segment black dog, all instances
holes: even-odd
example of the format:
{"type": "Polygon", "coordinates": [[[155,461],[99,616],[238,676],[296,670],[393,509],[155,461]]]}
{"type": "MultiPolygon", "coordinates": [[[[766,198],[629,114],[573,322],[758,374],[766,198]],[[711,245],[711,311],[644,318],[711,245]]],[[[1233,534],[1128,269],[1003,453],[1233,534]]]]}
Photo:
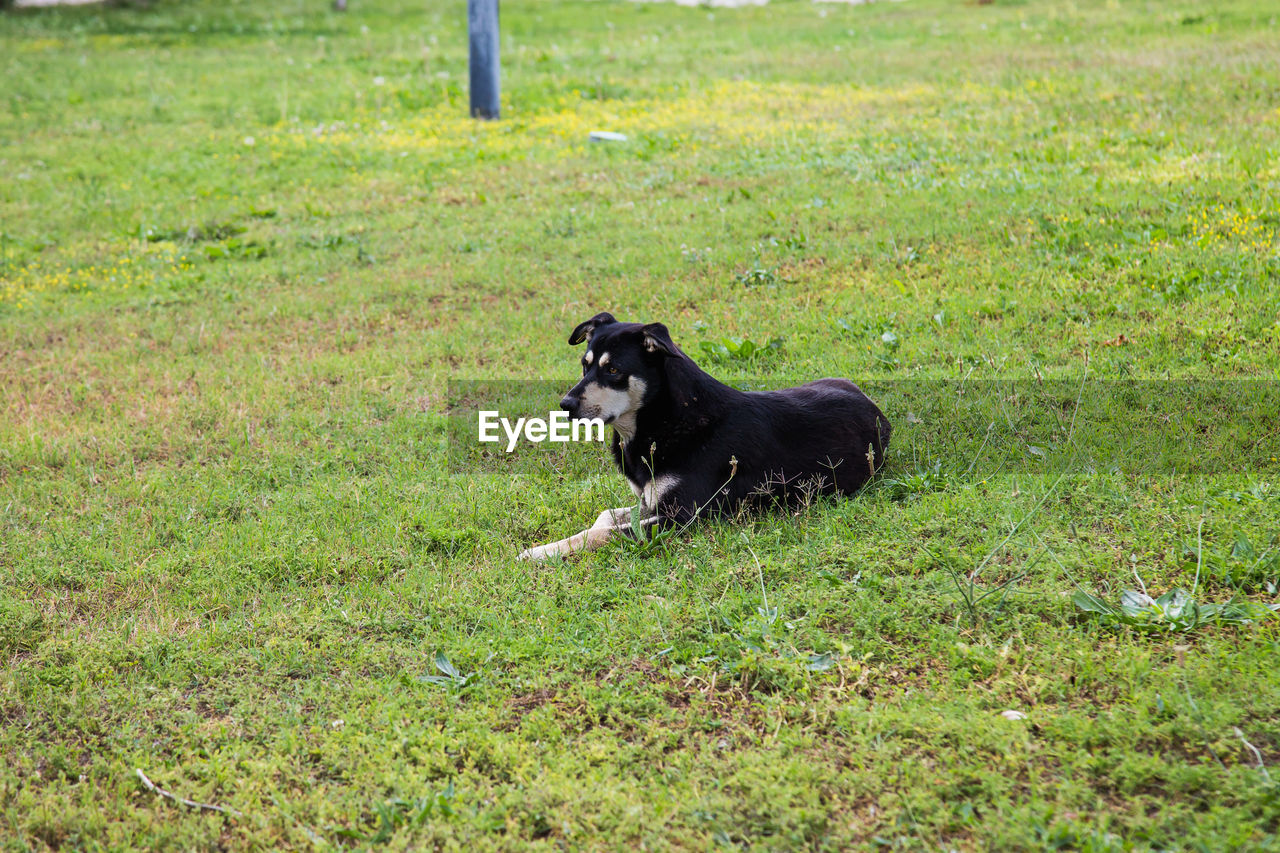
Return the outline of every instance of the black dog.
{"type": "MultiPolygon", "coordinates": [[[[849,379],[828,378],[776,392],[741,392],[713,379],[676,346],[664,324],[619,323],[610,313],[601,313],[573,329],[569,344],[590,343],[582,359],[583,378],[559,403],[574,419],[598,418],[613,426],[612,456],[639,499],[639,520],[646,529],[686,523],[701,514],[728,512],[749,501],[786,501],[817,492],[852,493],[869,480],[882,463],[892,427],[877,406],[849,379]]],[[[633,535],[631,507],[603,511],[593,527],[567,539],[526,550],[521,559],[542,559],[597,548],[615,534],[633,535]]]]}

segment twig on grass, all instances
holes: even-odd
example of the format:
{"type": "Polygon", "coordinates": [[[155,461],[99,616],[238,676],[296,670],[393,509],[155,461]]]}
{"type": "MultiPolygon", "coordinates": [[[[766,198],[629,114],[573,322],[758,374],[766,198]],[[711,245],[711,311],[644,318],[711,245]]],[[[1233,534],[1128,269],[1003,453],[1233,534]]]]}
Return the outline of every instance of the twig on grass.
{"type": "Polygon", "coordinates": [[[142,769],[135,767],[135,773],[147,789],[160,796],[197,810],[208,810],[239,817],[243,816],[241,812],[231,807],[198,802],[178,796],[158,786],[148,778],[142,769]]]}
{"type": "Polygon", "coordinates": [[[1242,730],[1238,727],[1233,727],[1234,732],[1247,749],[1252,753],[1257,763],[1257,768],[1261,773],[1264,779],[1267,783],[1271,783],[1272,780],[1263,760],[1261,753],[1253,744],[1246,739],[1242,730]]]}

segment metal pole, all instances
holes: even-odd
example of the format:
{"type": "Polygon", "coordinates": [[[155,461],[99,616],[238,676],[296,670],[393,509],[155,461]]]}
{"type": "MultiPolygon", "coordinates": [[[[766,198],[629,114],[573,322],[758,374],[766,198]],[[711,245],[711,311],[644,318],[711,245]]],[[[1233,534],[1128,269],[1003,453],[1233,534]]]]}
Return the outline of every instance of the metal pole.
{"type": "Polygon", "coordinates": [[[499,93],[499,51],[498,0],[467,0],[470,52],[470,108],[472,117],[486,119],[497,119],[499,115],[500,100],[499,93]]]}

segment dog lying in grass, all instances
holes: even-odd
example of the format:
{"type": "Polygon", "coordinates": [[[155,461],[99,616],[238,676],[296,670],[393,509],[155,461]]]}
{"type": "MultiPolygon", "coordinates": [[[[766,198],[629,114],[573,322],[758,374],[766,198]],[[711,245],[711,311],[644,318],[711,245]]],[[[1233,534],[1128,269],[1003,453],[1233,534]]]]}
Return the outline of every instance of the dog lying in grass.
{"type": "Polygon", "coordinates": [[[568,339],[572,346],[588,342],[581,360],[583,377],[559,403],[575,419],[599,418],[613,427],[612,456],[638,498],[639,506],[604,510],[592,527],[565,539],[525,550],[519,558],[541,560],[598,548],[617,535],[635,537],[689,523],[700,515],[728,513],[749,502],[786,502],[817,493],[852,494],[872,477],[882,462],[892,429],[885,415],[852,381],[831,377],[775,392],[742,392],[721,383],[701,369],[675,344],[663,323],[623,323],[602,312],[577,326],[568,339]]]}

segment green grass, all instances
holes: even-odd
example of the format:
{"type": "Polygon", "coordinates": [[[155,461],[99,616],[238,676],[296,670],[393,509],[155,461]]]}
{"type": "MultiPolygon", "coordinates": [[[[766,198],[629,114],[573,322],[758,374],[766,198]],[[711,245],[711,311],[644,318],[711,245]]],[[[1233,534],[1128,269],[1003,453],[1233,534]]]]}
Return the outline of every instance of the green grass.
{"type": "Polygon", "coordinates": [[[1280,847],[1280,619],[1153,631],[1078,609],[1080,590],[1112,603],[1141,580],[1153,596],[1194,585],[1199,603],[1273,602],[1280,577],[1280,471],[1230,454],[1206,473],[1006,470],[904,442],[878,483],[857,498],[698,527],[647,549],[617,545],[563,564],[517,564],[519,549],[573,533],[630,494],[601,454],[584,478],[533,466],[514,476],[449,472],[446,405],[449,379],[574,378],[568,331],[597,311],[665,323],[722,377],[765,382],[839,374],[867,384],[917,378],[1116,378],[1276,379],[1280,364],[1279,4],[1272,2],[889,3],[847,7],[788,2],[735,11],[617,2],[503,2],[504,120],[480,126],[467,119],[462,4],[354,0],[344,16],[321,2],[222,2],[0,13],[0,842],[6,848],[158,849],[465,846],[1254,850],[1280,847]],[[174,794],[241,813],[195,812],[145,789],[135,768],[174,794]],[[626,145],[590,145],[589,129],[622,130],[626,145]],[[764,348],[736,358],[724,341],[764,348]]]}

